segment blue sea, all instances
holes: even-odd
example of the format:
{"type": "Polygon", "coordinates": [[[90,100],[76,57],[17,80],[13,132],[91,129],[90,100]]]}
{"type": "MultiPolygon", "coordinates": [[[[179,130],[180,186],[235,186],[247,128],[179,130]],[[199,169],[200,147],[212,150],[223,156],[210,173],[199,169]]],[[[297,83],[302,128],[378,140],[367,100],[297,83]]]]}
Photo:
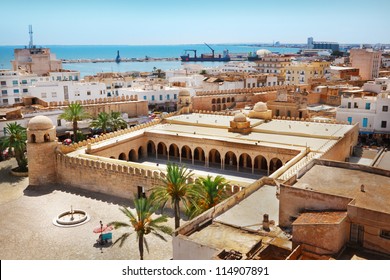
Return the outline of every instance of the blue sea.
{"type": "MultiPolygon", "coordinates": [[[[178,58],[183,54],[185,49],[196,49],[198,54],[211,52],[209,48],[203,44],[195,44],[193,45],[160,45],[130,46],[122,45],[118,46],[112,45],[51,45],[43,46],[51,49],[51,52],[55,54],[58,59],[115,59],[118,50],[122,58],[145,58],[146,56],[152,58],[178,58]]],[[[92,75],[101,72],[115,72],[138,71],[152,71],[154,67],[164,70],[175,69],[180,69],[184,63],[180,61],[159,61],[137,62],[122,62],[118,64],[114,62],[94,63],[75,63],[63,64],[63,68],[73,70],[80,71],[81,76],[92,75]]],[[[282,53],[296,53],[301,49],[295,48],[261,47],[252,45],[238,44],[219,44],[210,46],[215,50],[215,53],[221,53],[227,49],[231,53],[247,53],[254,52],[259,49],[267,49],[273,52],[282,53]]],[[[0,69],[11,69],[11,65],[10,61],[14,59],[13,52],[15,48],[24,48],[24,46],[0,46],[0,69]]],[[[222,64],[222,62],[196,62],[208,67],[217,66],[222,64]]]]}

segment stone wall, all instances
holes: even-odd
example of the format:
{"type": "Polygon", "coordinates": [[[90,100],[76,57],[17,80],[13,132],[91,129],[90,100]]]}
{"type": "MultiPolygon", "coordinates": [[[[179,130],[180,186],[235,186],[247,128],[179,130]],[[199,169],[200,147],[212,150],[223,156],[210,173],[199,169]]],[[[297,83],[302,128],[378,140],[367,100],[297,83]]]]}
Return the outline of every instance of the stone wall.
{"type": "Polygon", "coordinates": [[[58,154],[56,159],[57,169],[57,177],[58,183],[68,186],[71,186],[97,192],[109,194],[115,196],[126,198],[133,198],[137,191],[137,187],[140,186],[144,187],[147,193],[152,187],[158,185],[162,176],[160,172],[130,167],[112,163],[102,162],[95,160],[71,157],[64,155],[58,154]]]}
{"type": "Polygon", "coordinates": [[[301,213],[307,210],[330,210],[345,211],[347,210],[347,206],[351,201],[353,199],[333,195],[316,192],[314,191],[297,188],[280,184],[280,194],[279,198],[280,202],[279,217],[279,225],[282,227],[290,227],[292,223],[299,215],[301,213]]]}

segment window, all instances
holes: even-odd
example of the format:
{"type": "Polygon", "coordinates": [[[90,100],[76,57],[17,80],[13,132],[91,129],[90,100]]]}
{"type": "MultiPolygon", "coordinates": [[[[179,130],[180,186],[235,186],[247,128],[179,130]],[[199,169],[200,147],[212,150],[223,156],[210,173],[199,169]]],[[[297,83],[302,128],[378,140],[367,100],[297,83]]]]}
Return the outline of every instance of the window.
{"type": "Polygon", "coordinates": [[[156,96],[152,95],[152,99],[150,100],[154,101],[155,99],[155,97],[156,96]]]}
{"type": "Polygon", "coordinates": [[[87,91],[87,95],[90,96],[91,95],[91,91],[87,91]]]}
{"type": "Polygon", "coordinates": [[[7,95],[7,90],[2,90],[2,95],[7,95]]]}
{"type": "Polygon", "coordinates": [[[46,98],[47,96],[47,94],[45,93],[41,93],[41,98],[46,98]]]}
{"type": "Polygon", "coordinates": [[[161,94],[159,97],[160,102],[161,101],[163,100],[163,96],[161,94]]]}
{"type": "Polygon", "coordinates": [[[61,81],[61,76],[57,76],[57,81],[61,81]]]}
{"type": "Polygon", "coordinates": [[[56,92],[52,92],[51,94],[53,98],[57,97],[57,93],[56,92]]]}
{"type": "Polygon", "coordinates": [[[15,89],[14,88],[13,93],[19,93],[19,89],[15,89]]]}
{"type": "Polygon", "coordinates": [[[348,108],[351,108],[351,102],[348,102],[348,108]]]}
{"type": "Polygon", "coordinates": [[[174,100],[178,99],[177,98],[177,94],[174,94],[174,100]]]}
{"type": "Polygon", "coordinates": [[[383,112],[388,112],[388,106],[383,106],[382,109],[383,112]]]}
{"type": "Polygon", "coordinates": [[[347,119],[349,124],[352,124],[352,117],[348,117],[347,119]]]}
{"type": "Polygon", "coordinates": [[[6,86],[6,81],[2,81],[0,82],[1,86],[6,86]]]}
{"type": "Polygon", "coordinates": [[[357,102],[354,102],[354,108],[358,108],[358,106],[357,102]]]}
{"type": "Polygon", "coordinates": [[[368,118],[363,118],[362,126],[365,128],[367,127],[368,122],[368,118]]]}
{"type": "Polygon", "coordinates": [[[170,96],[171,95],[167,94],[167,100],[170,100],[170,96]]]}
{"type": "Polygon", "coordinates": [[[57,126],[61,126],[61,119],[57,119],[57,126]]]}
{"type": "Polygon", "coordinates": [[[17,80],[13,80],[12,84],[14,85],[18,85],[18,81],[17,80]]]}
{"type": "Polygon", "coordinates": [[[388,239],[390,239],[390,231],[385,230],[381,230],[380,233],[380,237],[388,239]]]}
{"type": "Polygon", "coordinates": [[[15,99],[15,103],[19,103],[20,102],[20,98],[15,98],[14,101],[15,99]]]}
{"type": "Polygon", "coordinates": [[[8,99],[3,99],[3,104],[8,104],[8,99]]]}
{"type": "Polygon", "coordinates": [[[365,109],[368,110],[370,110],[370,103],[366,103],[365,105],[365,109]]]}
{"type": "Polygon", "coordinates": [[[147,96],[143,96],[143,99],[146,100],[147,100],[147,96]]]}
{"type": "Polygon", "coordinates": [[[386,128],[387,126],[387,121],[382,121],[381,124],[381,128],[386,128]]]}
{"type": "Polygon", "coordinates": [[[27,80],[22,80],[22,84],[27,84],[27,80]]]}

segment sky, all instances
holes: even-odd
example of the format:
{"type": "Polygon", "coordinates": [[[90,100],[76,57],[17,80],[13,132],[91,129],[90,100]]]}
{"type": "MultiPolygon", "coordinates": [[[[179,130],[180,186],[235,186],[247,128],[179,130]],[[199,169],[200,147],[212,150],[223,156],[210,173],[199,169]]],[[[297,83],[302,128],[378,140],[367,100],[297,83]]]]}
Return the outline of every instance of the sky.
{"type": "Polygon", "coordinates": [[[39,45],[155,45],[216,43],[270,43],[278,41],[282,43],[306,43],[308,37],[313,37],[315,41],[334,41],[340,43],[390,43],[390,14],[390,0],[327,0],[323,1],[311,0],[177,0],[68,0],[64,1],[24,0],[1,2],[0,33],[0,45],[29,45],[28,25],[33,25],[34,44],[39,45]]]}

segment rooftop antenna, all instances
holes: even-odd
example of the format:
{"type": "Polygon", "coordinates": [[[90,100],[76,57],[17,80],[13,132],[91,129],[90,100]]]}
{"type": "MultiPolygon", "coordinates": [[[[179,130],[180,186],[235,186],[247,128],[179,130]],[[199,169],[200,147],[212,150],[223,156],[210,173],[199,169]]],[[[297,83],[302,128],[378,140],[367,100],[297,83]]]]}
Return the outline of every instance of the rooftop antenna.
{"type": "Polygon", "coordinates": [[[29,47],[30,49],[33,48],[33,36],[32,25],[29,25],[29,37],[30,35],[29,47]]]}

